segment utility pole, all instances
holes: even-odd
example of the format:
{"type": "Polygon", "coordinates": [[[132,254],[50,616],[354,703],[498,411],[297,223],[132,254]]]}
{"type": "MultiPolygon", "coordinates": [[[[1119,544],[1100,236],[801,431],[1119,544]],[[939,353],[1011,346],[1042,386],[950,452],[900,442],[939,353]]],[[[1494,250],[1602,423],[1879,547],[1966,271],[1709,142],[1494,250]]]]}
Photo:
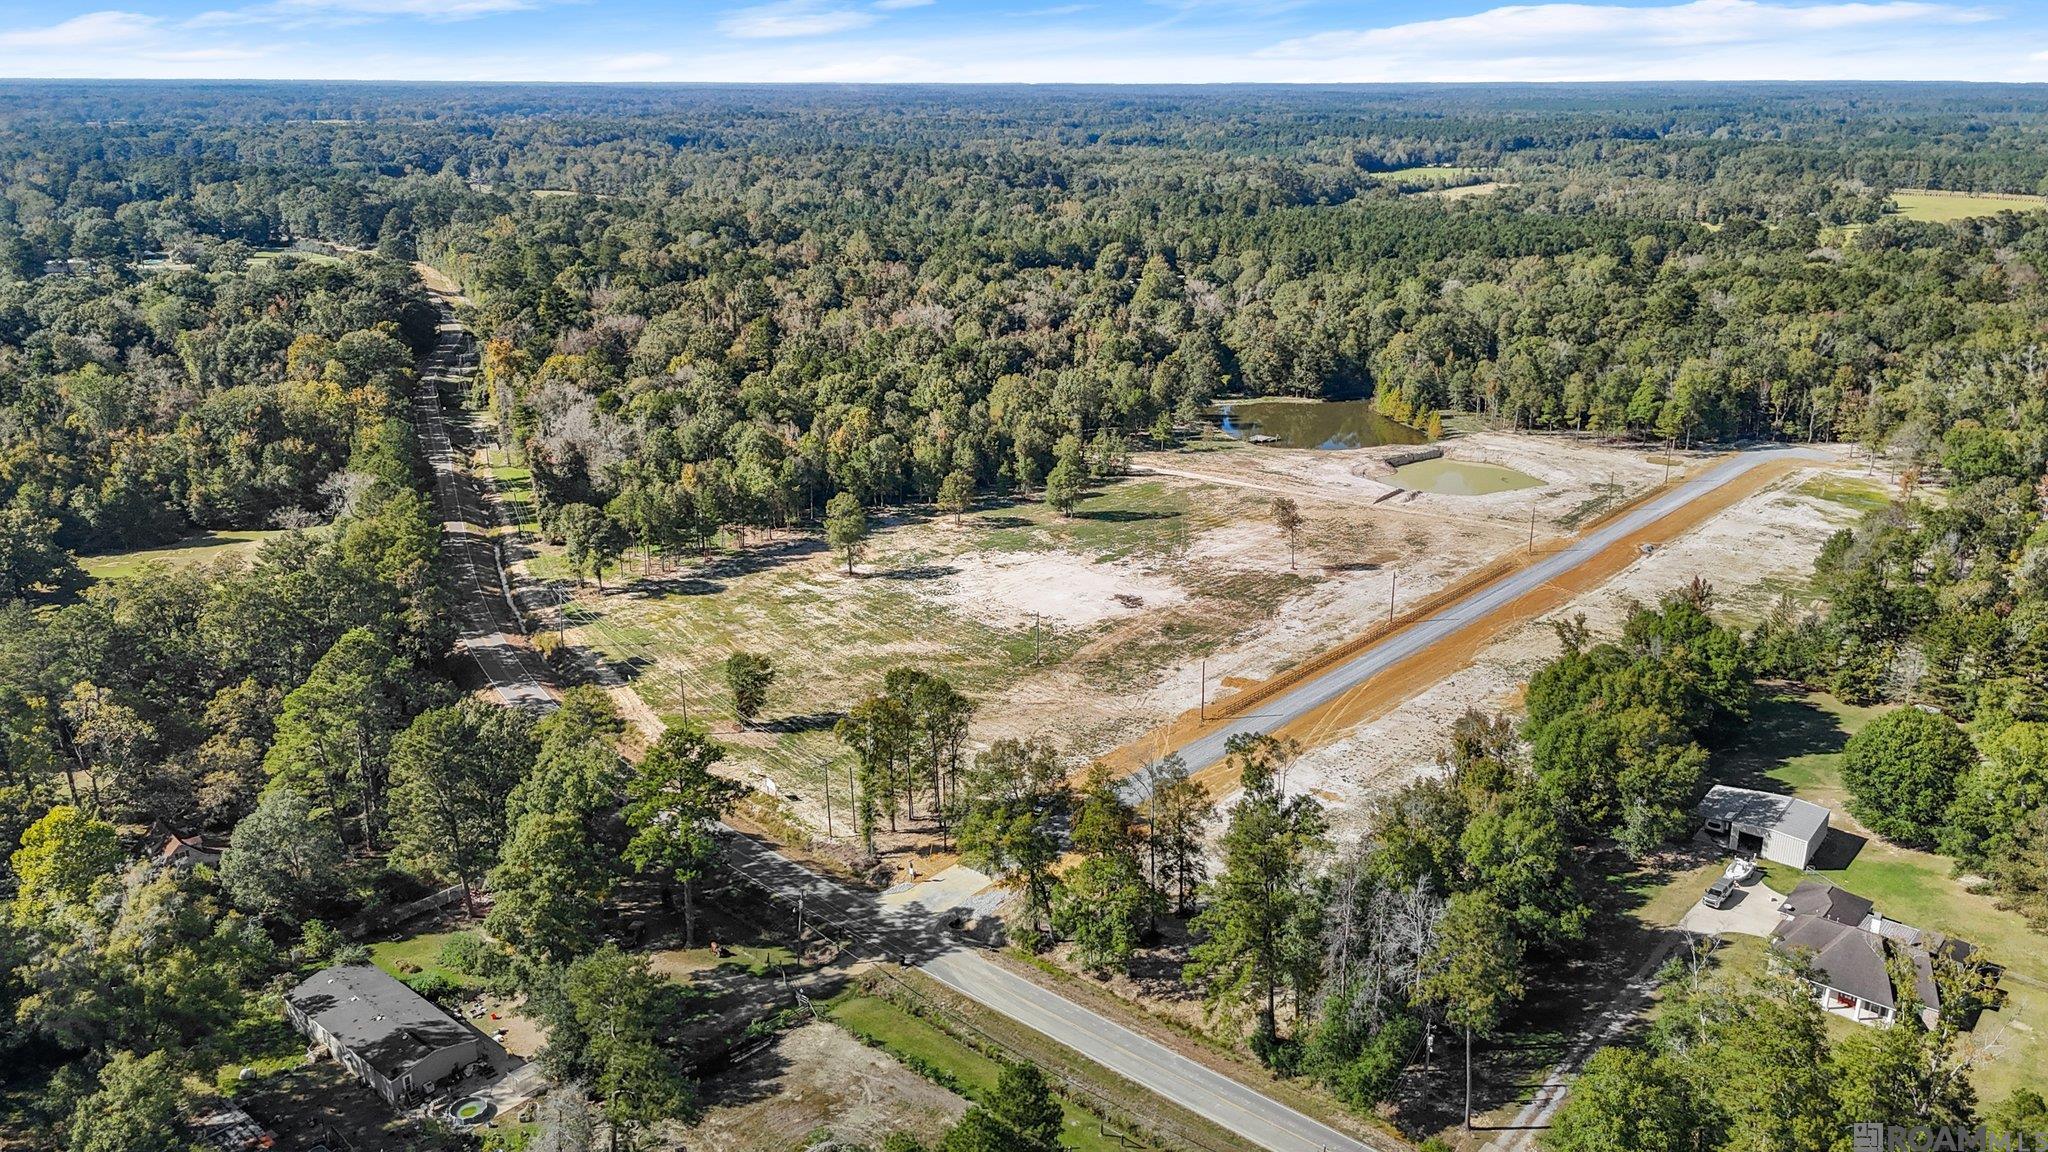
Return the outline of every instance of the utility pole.
{"type": "Polygon", "coordinates": [[[828,839],[834,838],[833,832],[830,764],[828,759],[823,765],[822,778],[828,839]]]}
{"type": "Polygon", "coordinates": [[[1528,550],[1533,554],[1534,539],[1536,523],[1536,508],[1532,505],[1530,512],[1529,532],[1528,543],[1528,550]]]}
{"type": "Polygon", "coordinates": [[[1471,1029],[1468,1023],[1465,1032],[1465,1084],[1463,1128],[1467,1131],[1471,1130],[1472,1071],[1471,1060],[1471,1029]]]}
{"type": "Polygon", "coordinates": [[[1390,627],[1394,619],[1396,599],[1396,592],[1398,585],[1398,570],[1394,569],[1392,573],[1392,578],[1390,582],[1389,603],[1387,622],[1390,627]]]}
{"type": "Polygon", "coordinates": [[[1201,660],[1199,676],[1200,675],[1198,714],[1198,719],[1206,721],[1206,659],[1201,660]]]}

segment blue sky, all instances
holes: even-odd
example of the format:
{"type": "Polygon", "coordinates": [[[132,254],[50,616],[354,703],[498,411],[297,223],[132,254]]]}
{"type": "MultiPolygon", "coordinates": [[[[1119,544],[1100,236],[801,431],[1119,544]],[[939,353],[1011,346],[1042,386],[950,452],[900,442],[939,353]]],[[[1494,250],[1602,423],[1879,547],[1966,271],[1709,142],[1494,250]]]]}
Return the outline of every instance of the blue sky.
{"type": "Polygon", "coordinates": [[[1985,4],[1939,0],[1600,0],[1518,3],[1491,0],[96,0],[0,0],[0,76],[636,81],[1241,82],[1722,79],[1944,79],[2048,81],[2048,0],[2008,0],[1985,4]]]}

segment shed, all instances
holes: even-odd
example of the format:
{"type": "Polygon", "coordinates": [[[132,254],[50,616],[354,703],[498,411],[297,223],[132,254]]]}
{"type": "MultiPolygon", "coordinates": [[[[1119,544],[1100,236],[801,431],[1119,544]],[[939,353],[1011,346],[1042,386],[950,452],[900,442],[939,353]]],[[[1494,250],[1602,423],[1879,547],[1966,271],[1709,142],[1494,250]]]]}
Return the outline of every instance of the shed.
{"type": "Polygon", "coordinates": [[[1709,838],[1735,851],[1756,854],[1767,860],[1804,870],[1828,834],[1829,813],[1825,807],[1791,797],[1724,785],[1713,785],[1697,807],[1709,838]]]}
{"type": "Polygon", "coordinates": [[[309,1039],[321,1045],[394,1107],[426,1094],[432,1084],[483,1055],[479,1035],[382,970],[370,965],[337,965],[313,974],[285,995],[286,1017],[309,1039]]]}

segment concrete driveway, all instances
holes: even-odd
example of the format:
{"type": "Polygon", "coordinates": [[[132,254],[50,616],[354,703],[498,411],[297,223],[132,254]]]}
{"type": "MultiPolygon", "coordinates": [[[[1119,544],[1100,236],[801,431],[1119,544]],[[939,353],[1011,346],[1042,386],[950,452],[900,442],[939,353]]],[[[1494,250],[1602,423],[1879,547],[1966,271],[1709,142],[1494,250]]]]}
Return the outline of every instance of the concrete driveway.
{"type": "Polygon", "coordinates": [[[1785,898],[1758,880],[1737,886],[1735,897],[1722,909],[1714,909],[1697,902],[1680,919],[1678,928],[1700,935],[1743,934],[1768,938],[1780,922],[1779,906],[1785,898]]]}

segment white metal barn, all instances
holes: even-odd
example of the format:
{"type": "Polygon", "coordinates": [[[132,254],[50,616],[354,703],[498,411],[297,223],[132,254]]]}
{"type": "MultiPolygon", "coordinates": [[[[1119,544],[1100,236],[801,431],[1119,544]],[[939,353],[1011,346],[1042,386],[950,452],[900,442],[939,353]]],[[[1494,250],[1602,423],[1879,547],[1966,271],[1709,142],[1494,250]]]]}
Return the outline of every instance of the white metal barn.
{"type": "Polygon", "coordinates": [[[1787,796],[1715,784],[1701,801],[1697,809],[1709,838],[1733,850],[1799,869],[1806,868],[1828,834],[1829,810],[1819,805],[1787,796]]]}

